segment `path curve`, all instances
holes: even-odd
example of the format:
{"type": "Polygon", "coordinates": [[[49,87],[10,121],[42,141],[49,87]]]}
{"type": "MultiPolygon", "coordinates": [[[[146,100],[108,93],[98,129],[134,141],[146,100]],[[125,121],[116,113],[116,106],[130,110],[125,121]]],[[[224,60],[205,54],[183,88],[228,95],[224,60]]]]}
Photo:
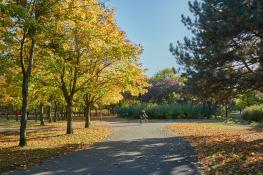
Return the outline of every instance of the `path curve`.
{"type": "Polygon", "coordinates": [[[197,157],[189,142],[185,141],[182,137],[176,137],[174,133],[165,128],[166,125],[171,124],[171,122],[162,122],[162,121],[140,124],[136,121],[131,121],[116,119],[110,119],[111,125],[113,132],[109,138],[103,142],[96,145],[89,149],[69,154],[46,162],[40,165],[31,168],[25,171],[21,171],[10,173],[16,175],[25,174],[36,175],[67,174],[90,175],[171,175],[197,175],[202,174],[198,166],[198,162],[197,157]]]}

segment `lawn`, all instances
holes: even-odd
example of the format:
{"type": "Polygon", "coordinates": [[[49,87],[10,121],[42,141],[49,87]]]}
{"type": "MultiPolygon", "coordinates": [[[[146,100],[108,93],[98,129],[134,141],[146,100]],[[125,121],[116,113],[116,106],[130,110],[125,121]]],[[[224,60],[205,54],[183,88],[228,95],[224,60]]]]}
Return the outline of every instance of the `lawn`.
{"type": "Polygon", "coordinates": [[[248,126],[230,125],[221,123],[205,122],[196,123],[188,122],[181,122],[167,127],[178,135],[182,136],[190,141],[198,154],[201,163],[204,170],[207,175],[228,175],[232,174],[239,175],[243,175],[247,174],[254,175],[259,175],[263,174],[263,130],[255,128],[248,126]]]}
{"type": "MultiPolygon", "coordinates": [[[[105,122],[95,121],[93,123],[93,127],[89,129],[83,129],[84,121],[79,120],[74,122],[75,124],[74,135],[65,135],[66,122],[61,122],[49,124],[43,127],[38,127],[38,124],[31,123],[30,128],[33,129],[28,132],[28,146],[24,148],[17,147],[18,143],[18,132],[4,132],[0,133],[0,173],[12,170],[19,169],[24,169],[30,166],[35,164],[40,163],[44,160],[62,155],[66,153],[72,152],[86,148],[106,138],[110,133],[111,129],[104,127],[106,123],[105,122]]],[[[17,124],[12,127],[16,128],[17,124]]]]}
{"type": "MultiPolygon", "coordinates": [[[[60,128],[66,128],[65,121],[60,121],[49,123],[46,120],[45,122],[45,126],[40,126],[40,122],[38,120],[37,122],[34,120],[28,120],[27,124],[27,128],[30,129],[36,129],[43,128],[41,129],[47,128],[45,129],[60,128]]],[[[9,129],[13,130],[14,129],[19,129],[20,125],[20,122],[13,119],[7,120],[5,119],[7,118],[0,118],[0,130],[9,129]]],[[[77,117],[75,117],[74,120],[74,127],[77,128],[83,128],[85,125],[84,121],[83,123],[83,118],[77,117]]],[[[94,125],[105,125],[108,123],[104,122],[97,122],[100,120],[96,120],[91,123],[94,125]]]]}

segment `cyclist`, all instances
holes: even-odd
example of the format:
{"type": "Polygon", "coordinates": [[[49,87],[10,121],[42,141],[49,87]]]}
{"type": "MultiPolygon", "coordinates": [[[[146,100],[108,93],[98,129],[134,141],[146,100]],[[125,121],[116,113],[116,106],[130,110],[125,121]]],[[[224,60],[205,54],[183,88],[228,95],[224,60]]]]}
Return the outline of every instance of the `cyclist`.
{"type": "Polygon", "coordinates": [[[140,115],[140,123],[144,122],[142,121],[148,122],[148,118],[149,118],[145,111],[146,110],[142,110],[141,114],[140,115]]]}

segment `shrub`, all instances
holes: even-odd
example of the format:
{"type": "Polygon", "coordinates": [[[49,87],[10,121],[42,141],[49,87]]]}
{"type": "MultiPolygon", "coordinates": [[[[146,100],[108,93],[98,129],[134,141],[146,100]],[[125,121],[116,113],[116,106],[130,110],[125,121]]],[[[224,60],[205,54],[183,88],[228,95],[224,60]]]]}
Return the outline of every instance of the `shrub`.
{"type": "Polygon", "coordinates": [[[263,120],[263,104],[261,105],[256,105],[245,108],[245,109],[242,114],[242,118],[245,120],[250,121],[262,122],[263,120]]]}
{"type": "Polygon", "coordinates": [[[207,116],[207,112],[206,107],[205,109],[203,105],[199,105],[185,104],[184,105],[178,104],[166,104],[160,105],[152,104],[146,103],[148,104],[140,104],[121,106],[117,107],[115,110],[119,116],[123,117],[138,118],[139,118],[140,112],[143,110],[145,110],[150,119],[197,119],[206,118],[207,116]]]}

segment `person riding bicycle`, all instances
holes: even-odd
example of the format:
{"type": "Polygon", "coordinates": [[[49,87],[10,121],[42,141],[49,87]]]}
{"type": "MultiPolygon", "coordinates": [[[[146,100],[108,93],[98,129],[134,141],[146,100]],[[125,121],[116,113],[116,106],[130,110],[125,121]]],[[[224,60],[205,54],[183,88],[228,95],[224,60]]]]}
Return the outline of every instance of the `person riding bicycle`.
{"type": "Polygon", "coordinates": [[[148,116],[145,111],[146,110],[142,110],[141,114],[140,115],[140,123],[144,122],[143,121],[147,122],[149,117],[148,116]]]}

